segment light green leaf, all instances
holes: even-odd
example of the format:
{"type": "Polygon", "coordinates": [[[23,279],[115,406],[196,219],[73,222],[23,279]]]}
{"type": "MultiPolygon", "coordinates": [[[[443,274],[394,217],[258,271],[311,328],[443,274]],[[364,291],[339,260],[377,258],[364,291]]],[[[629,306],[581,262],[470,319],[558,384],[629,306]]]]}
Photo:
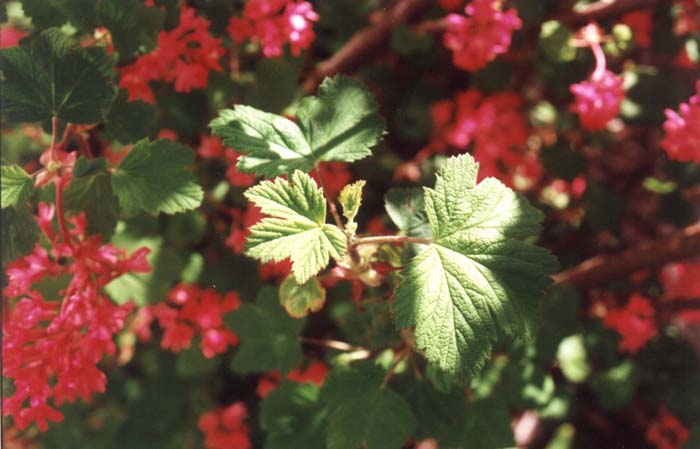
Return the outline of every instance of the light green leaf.
{"type": "Polygon", "coordinates": [[[34,183],[32,179],[23,169],[16,165],[3,166],[1,168],[0,180],[1,184],[0,190],[2,209],[12,206],[16,206],[20,205],[29,199],[34,192],[34,183]]]}
{"type": "Polygon", "coordinates": [[[237,167],[243,172],[254,173],[267,177],[273,177],[289,173],[297,169],[308,172],[320,161],[350,162],[361,159],[371,154],[370,148],[379,141],[384,131],[384,123],[379,115],[373,98],[360,82],[341,76],[324,80],[319,89],[318,97],[308,97],[302,100],[298,113],[298,124],[278,115],[267,113],[248,106],[237,106],[233,109],[220,111],[219,117],[211,122],[212,133],[222,138],[225,144],[244,154],[239,160],[237,167]]]}
{"type": "Polygon", "coordinates": [[[521,240],[536,233],[543,216],[541,212],[528,204],[525,200],[493,178],[488,178],[476,185],[478,164],[467,154],[448,159],[438,174],[435,189],[425,188],[425,203],[434,241],[403,270],[400,283],[395,293],[394,320],[399,328],[415,326],[416,346],[425,351],[426,357],[441,369],[454,374],[477,374],[490,352],[499,327],[509,334],[527,338],[531,337],[539,318],[539,303],[545,288],[551,284],[550,276],[557,268],[556,259],[546,250],[521,240]]]}
{"type": "Polygon", "coordinates": [[[288,275],[284,280],[280,286],[279,297],[280,303],[290,315],[295,318],[302,318],[306,316],[310,313],[319,311],[325,303],[326,291],[316,277],[312,278],[304,284],[298,284],[293,275],[288,275]]]}
{"type": "Polygon", "coordinates": [[[2,226],[2,260],[3,264],[9,263],[20,257],[30,253],[33,249],[39,237],[39,229],[34,216],[27,206],[22,206],[16,207],[13,206],[3,209],[1,222],[2,226]]]}
{"type": "Polygon", "coordinates": [[[64,194],[65,208],[78,212],[85,212],[88,226],[87,230],[91,234],[100,233],[105,241],[109,240],[113,233],[119,217],[119,204],[117,198],[114,194],[112,188],[106,162],[103,158],[88,160],[82,157],[74,165],[73,176],[69,187],[64,194]]]}
{"type": "Polygon", "coordinates": [[[96,63],[88,50],[73,46],[68,38],[60,30],[53,28],[44,31],[27,45],[0,50],[0,70],[4,78],[0,97],[3,103],[2,114],[7,122],[37,122],[51,119],[53,116],[71,123],[96,123],[102,120],[114,99],[115,89],[111,81],[96,63]]]}
{"type": "Polygon", "coordinates": [[[332,409],[329,419],[327,438],[327,449],[346,449],[363,447],[367,449],[400,449],[416,429],[416,419],[407,402],[398,394],[382,385],[383,373],[381,367],[365,364],[350,368],[336,367],[329,375],[324,385],[322,396],[332,409]]]}
{"type": "Polygon", "coordinates": [[[288,180],[279,178],[274,181],[266,181],[247,190],[245,194],[247,199],[262,209],[262,213],[270,216],[262,220],[251,228],[251,233],[246,242],[246,254],[263,262],[280,261],[291,257],[293,273],[297,282],[302,285],[328,265],[330,257],[340,261],[346,250],[346,238],[342,231],[333,225],[326,224],[326,205],[323,192],[309,176],[300,171],[295,171],[288,180]]]}
{"type": "Polygon", "coordinates": [[[202,188],[196,183],[190,167],[194,159],[194,152],[187,146],[167,140],[158,140],[151,142],[144,139],[137,143],[126,156],[112,176],[112,186],[119,200],[121,207],[128,213],[134,213],[141,209],[151,214],[163,213],[172,214],[196,208],[201,203],[203,196],[202,188]]]}
{"type": "Polygon", "coordinates": [[[295,367],[302,354],[299,336],[304,324],[304,320],[291,318],[279,304],[277,293],[274,289],[267,287],[260,290],[255,303],[244,305],[224,318],[225,324],[240,337],[241,342],[236,354],[231,362],[231,368],[236,372],[243,374],[275,370],[286,373],[295,367]]]}
{"type": "Polygon", "coordinates": [[[265,397],[261,404],[260,417],[260,425],[266,432],[265,449],[324,449],[325,421],[328,411],[320,401],[319,387],[311,383],[298,383],[284,380],[278,387],[265,397]]]}
{"type": "Polygon", "coordinates": [[[354,220],[360,208],[362,199],[362,190],[367,181],[359,180],[351,184],[346,185],[341,191],[338,197],[339,203],[341,204],[343,214],[347,220],[347,230],[350,235],[354,235],[357,229],[357,224],[354,220]]]}

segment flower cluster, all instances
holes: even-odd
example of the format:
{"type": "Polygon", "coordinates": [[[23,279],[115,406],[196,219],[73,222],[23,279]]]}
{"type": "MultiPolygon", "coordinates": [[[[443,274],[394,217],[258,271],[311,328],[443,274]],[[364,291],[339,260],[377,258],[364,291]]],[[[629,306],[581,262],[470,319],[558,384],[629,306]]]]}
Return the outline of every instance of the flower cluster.
{"type": "Polygon", "coordinates": [[[96,366],[105,355],[112,355],[117,351],[112,337],[123,328],[125,320],[133,307],[133,303],[114,305],[102,290],[106,284],[125,273],[145,273],[151,270],[146,258],[149,250],[142,247],[129,256],[123,251],[109,244],[102,245],[100,235],[87,236],[85,216],[81,214],[68,220],[72,226],[67,233],[56,233],[53,227],[55,206],[40,203],[38,217],[39,225],[51,246],[48,251],[37,244],[32,253],[9,264],[5,272],[9,281],[4,291],[3,324],[2,356],[3,360],[3,375],[14,380],[14,394],[3,399],[3,415],[12,416],[17,427],[23,429],[35,421],[40,431],[48,428],[47,420],[60,421],[64,416],[53,407],[79,399],[87,401],[96,393],[104,393],[107,380],[105,374],[96,366]],[[36,288],[37,284],[46,278],[70,277],[70,281],[65,289],[60,291],[61,300],[47,299],[36,288]]]}
{"type": "Polygon", "coordinates": [[[29,34],[28,32],[15,27],[10,24],[5,24],[0,27],[0,49],[2,49],[17,46],[20,40],[25,37],[29,34]]]}
{"type": "Polygon", "coordinates": [[[223,296],[219,294],[212,288],[202,289],[193,284],[179,284],[170,291],[167,296],[168,302],[163,302],[153,306],[147,306],[140,309],[137,319],[138,325],[134,326],[134,331],[141,341],[147,341],[151,340],[150,324],[155,318],[164,331],[160,347],[176,352],[189,347],[196,332],[202,336],[200,346],[204,357],[211,358],[226,351],[228,347],[238,344],[237,336],[223,326],[222,315],[239,307],[240,300],[236,292],[231,292],[223,296]]]}
{"type": "Polygon", "coordinates": [[[176,92],[189,92],[194,88],[206,88],[209,71],[222,71],[219,59],[226,53],[220,39],[212,37],[208,32],[210,21],[195,15],[195,9],[182,7],[179,26],[170,31],[161,31],[158,36],[157,47],[154,51],[140,57],[133,63],[120,69],[120,87],[129,90],[129,100],[141,100],[151,103],[156,101],[149,82],[160,80],[173,84],[176,92]]]}
{"type": "Polygon", "coordinates": [[[236,168],[236,164],[241,154],[230,148],[225,148],[219,138],[215,136],[202,136],[200,142],[197,152],[199,156],[205,159],[222,159],[227,163],[228,167],[225,175],[231,185],[237,187],[248,187],[254,184],[256,178],[255,175],[241,172],[236,168]]]}
{"type": "Polygon", "coordinates": [[[697,94],[690,97],[688,103],[681,103],[678,113],[667,108],[665,112],[667,118],[663,126],[666,133],[664,138],[661,143],[661,146],[668,156],[671,159],[683,162],[691,162],[700,163],[700,81],[696,84],[697,94]]]}
{"type": "Polygon", "coordinates": [[[621,18],[621,22],[626,25],[629,26],[633,33],[634,40],[637,46],[641,48],[650,48],[652,43],[653,20],[651,10],[638,10],[626,14],[621,18]]]}
{"type": "Polygon", "coordinates": [[[668,412],[667,408],[662,406],[659,410],[658,415],[647,429],[645,435],[646,440],[656,446],[657,449],[681,449],[689,437],[689,431],[675,416],[668,412]]]}
{"type": "Polygon", "coordinates": [[[250,449],[252,446],[249,435],[249,430],[248,426],[245,422],[248,413],[245,404],[241,402],[236,402],[224,408],[207,412],[200,417],[197,424],[199,429],[205,434],[205,445],[206,449],[250,449]]]}
{"type": "Polygon", "coordinates": [[[302,50],[308,48],[316,37],[311,24],[319,19],[311,3],[304,1],[276,0],[251,0],[245,4],[242,18],[234,17],[229,21],[228,32],[233,41],[240,44],[249,39],[257,42],[262,46],[262,50],[265,57],[277,57],[282,55],[285,44],[289,43],[293,55],[299,55],[302,50]]]}
{"type": "Polygon", "coordinates": [[[700,32],[700,4],[695,0],[676,0],[674,3],[677,13],[676,21],[674,25],[674,34],[681,35],[690,34],[700,32]]]}
{"type": "MultiPolygon", "coordinates": [[[[328,366],[321,361],[311,362],[305,370],[297,369],[291,371],[286,375],[286,379],[298,383],[312,383],[318,386],[322,385],[328,372],[328,366]]],[[[271,371],[260,378],[256,391],[259,398],[264,398],[273,390],[277,387],[280,381],[280,374],[276,371],[271,371]]]]}
{"type": "Polygon", "coordinates": [[[604,323],[605,327],[616,330],[622,337],[618,350],[631,353],[635,353],[640,349],[645,346],[647,342],[657,334],[657,328],[654,320],[655,310],[650,300],[634,293],[624,307],[608,311],[604,319],[604,323]]]}
{"type": "Polygon", "coordinates": [[[456,94],[454,100],[443,100],[432,105],[433,133],[430,144],[417,155],[417,159],[422,159],[436,153],[444,152],[451,148],[464,151],[473,143],[473,155],[480,164],[479,179],[491,176],[498,178],[511,187],[516,177],[532,180],[539,178],[541,168],[536,157],[524,151],[528,134],[528,129],[525,118],[521,112],[522,98],[512,93],[504,92],[485,97],[474,88],[456,94]]]}
{"type": "Polygon", "coordinates": [[[522,24],[515,9],[501,11],[499,0],[475,0],[465,7],[466,16],[458,14],[448,14],[447,19],[447,28],[444,38],[444,45],[453,52],[453,62],[456,67],[469,71],[475,71],[483,67],[491,61],[498,55],[506,52],[511,44],[511,36],[514,31],[521,28],[522,24]]]}

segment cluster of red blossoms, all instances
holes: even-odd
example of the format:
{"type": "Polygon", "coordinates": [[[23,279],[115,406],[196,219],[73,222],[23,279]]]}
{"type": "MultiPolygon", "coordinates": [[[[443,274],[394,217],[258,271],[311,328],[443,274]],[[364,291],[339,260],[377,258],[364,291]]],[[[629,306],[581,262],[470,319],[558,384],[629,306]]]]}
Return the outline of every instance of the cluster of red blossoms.
{"type": "Polygon", "coordinates": [[[605,129],[608,124],[619,112],[621,103],[625,96],[623,85],[623,78],[606,69],[606,59],[600,43],[602,39],[602,32],[596,24],[590,24],[582,29],[578,36],[583,45],[589,45],[596,59],[596,66],[588,80],[569,86],[575,97],[575,101],[571,108],[579,115],[582,127],[590,131],[597,131],[605,129]]]}
{"type": "Polygon", "coordinates": [[[667,108],[665,112],[667,118],[663,126],[666,134],[661,143],[661,147],[665,150],[669,158],[675,160],[683,162],[691,162],[700,163],[700,81],[696,84],[697,94],[690,97],[688,103],[681,103],[678,113],[667,108]]]}
{"type": "Polygon", "coordinates": [[[676,0],[674,3],[677,13],[676,21],[674,25],[674,30],[675,34],[680,35],[690,34],[700,32],[700,4],[695,0],[676,0]]]}
{"type": "Polygon", "coordinates": [[[207,358],[212,358],[217,354],[225,352],[229,346],[234,346],[239,342],[235,334],[223,326],[222,315],[236,309],[240,306],[240,300],[236,292],[230,292],[223,296],[219,294],[212,288],[202,289],[193,284],[179,284],[170,291],[167,296],[168,302],[163,302],[153,306],[147,306],[140,309],[134,327],[134,332],[141,341],[149,341],[152,337],[150,326],[155,318],[164,331],[160,347],[176,352],[189,347],[196,332],[202,336],[200,345],[203,355],[207,358]]]}
{"type": "Polygon", "coordinates": [[[689,438],[690,434],[687,428],[673,415],[663,405],[659,409],[658,414],[652,422],[647,428],[645,435],[646,440],[654,445],[659,449],[681,449],[685,443],[689,438]]]}
{"type": "Polygon", "coordinates": [[[245,421],[248,415],[246,407],[243,402],[236,402],[226,407],[207,412],[200,417],[197,424],[199,429],[205,434],[205,447],[208,449],[250,449],[252,446],[249,436],[249,429],[245,421]]]}
{"type": "Polygon", "coordinates": [[[233,17],[230,21],[227,31],[234,42],[240,44],[249,39],[259,43],[262,47],[263,55],[268,58],[281,56],[284,50],[284,46],[289,43],[292,54],[296,56],[300,54],[302,50],[308,48],[316,37],[312,27],[314,22],[320,18],[314,10],[311,3],[304,1],[276,0],[251,0],[245,4],[242,18],[233,17]]]}
{"type": "Polygon", "coordinates": [[[453,52],[453,62],[456,67],[469,71],[475,71],[485,66],[498,55],[506,52],[511,44],[511,36],[514,31],[521,28],[522,24],[515,9],[500,11],[500,0],[475,0],[465,7],[466,16],[458,14],[450,14],[446,17],[447,29],[444,38],[444,45],[453,52]]]}
{"type": "Polygon", "coordinates": [[[23,429],[35,421],[40,431],[48,428],[47,420],[60,421],[64,415],[54,407],[79,398],[88,402],[93,394],[105,392],[107,378],[97,366],[104,355],[112,355],[117,351],[112,337],[123,328],[125,320],[134,306],[132,302],[117,307],[101,290],[106,284],[125,273],[145,273],[151,270],[146,258],[149,250],[143,247],[128,257],[125,252],[109,244],[102,245],[100,235],[87,236],[85,215],[81,214],[68,220],[72,227],[67,234],[54,232],[53,225],[55,206],[42,203],[39,206],[38,223],[51,247],[49,251],[37,245],[32,253],[9,264],[5,271],[9,281],[4,291],[2,355],[3,359],[3,375],[14,381],[14,394],[3,399],[3,415],[12,416],[17,427],[23,429]],[[66,277],[71,277],[68,286],[60,292],[62,300],[46,299],[35,289],[37,284],[47,278],[66,277]]]}
{"type": "Polygon", "coordinates": [[[158,36],[157,48],[151,52],[138,58],[135,62],[121,69],[120,87],[129,90],[129,101],[140,100],[155,104],[155,97],[149,83],[158,80],[173,84],[176,92],[189,92],[194,88],[206,88],[209,71],[221,71],[220,59],[225,52],[220,39],[212,37],[208,31],[210,22],[203,18],[195,16],[195,9],[186,7],[181,9],[179,26],[170,31],[161,31],[158,36]]]}
{"type": "Polygon", "coordinates": [[[473,155],[480,164],[479,175],[481,179],[489,176],[498,178],[511,187],[517,175],[532,181],[540,177],[541,169],[537,157],[525,151],[528,129],[525,118],[521,112],[523,101],[517,94],[504,92],[485,97],[474,88],[456,94],[454,100],[443,100],[432,105],[433,133],[430,144],[419,152],[416,157],[419,161],[436,153],[446,152],[450,148],[464,152],[473,142],[473,155]]]}
{"type": "MultiPolygon", "coordinates": [[[[318,386],[322,385],[328,372],[328,366],[321,361],[311,362],[307,368],[303,370],[299,368],[291,371],[286,375],[286,379],[298,383],[312,383],[318,386]]],[[[277,387],[280,381],[280,374],[276,371],[272,371],[267,373],[259,380],[256,392],[260,398],[264,398],[273,390],[277,387]]]]}

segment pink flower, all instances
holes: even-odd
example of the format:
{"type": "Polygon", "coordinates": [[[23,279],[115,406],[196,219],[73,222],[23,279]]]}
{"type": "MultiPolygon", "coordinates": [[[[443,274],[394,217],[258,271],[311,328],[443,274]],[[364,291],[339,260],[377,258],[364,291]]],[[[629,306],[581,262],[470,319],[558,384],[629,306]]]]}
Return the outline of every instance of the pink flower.
{"type": "Polygon", "coordinates": [[[609,121],[616,117],[619,112],[621,103],[625,95],[623,87],[623,78],[607,70],[600,73],[594,72],[588,80],[571,86],[570,90],[575,95],[575,102],[572,106],[573,110],[578,113],[582,126],[591,131],[596,131],[605,129],[609,121]]]}
{"type": "Polygon", "coordinates": [[[5,24],[0,27],[0,48],[2,49],[17,46],[20,40],[29,34],[27,31],[21,30],[9,24],[5,24]]]}
{"type": "Polygon", "coordinates": [[[447,17],[447,30],[444,36],[444,45],[453,52],[453,62],[455,66],[470,71],[475,71],[483,67],[491,61],[498,55],[506,52],[511,44],[511,36],[514,31],[521,28],[522,24],[515,9],[500,11],[500,2],[496,0],[475,0],[465,8],[466,16],[451,13],[447,17]]]}
{"type": "Polygon", "coordinates": [[[661,143],[661,146],[669,158],[675,160],[683,162],[691,162],[700,163],[700,81],[696,84],[697,94],[690,97],[687,103],[682,103],[679,108],[679,113],[669,109],[665,111],[667,119],[663,126],[666,133],[661,143]]]}
{"type": "Polygon", "coordinates": [[[619,347],[620,351],[635,353],[640,349],[645,346],[648,341],[657,334],[657,328],[654,320],[655,310],[650,300],[634,293],[630,299],[626,306],[622,308],[610,310],[604,318],[604,323],[605,327],[616,330],[622,337],[619,347]]]}

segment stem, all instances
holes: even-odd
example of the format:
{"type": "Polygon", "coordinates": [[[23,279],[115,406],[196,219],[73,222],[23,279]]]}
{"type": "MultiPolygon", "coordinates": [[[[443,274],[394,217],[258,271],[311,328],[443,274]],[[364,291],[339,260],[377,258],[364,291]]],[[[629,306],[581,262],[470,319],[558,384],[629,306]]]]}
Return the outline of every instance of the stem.
{"type": "MultiPolygon", "coordinates": [[[[344,231],[345,229],[344,225],[336,207],[335,203],[326,196],[326,200],[330,210],[332,216],[336,224],[340,229],[344,231]]],[[[318,165],[315,168],[321,187],[326,193],[327,191],[322,174],[320,169],[318,165]]]]}
{"type": "Polygon", "coordinates": [[[381,244],[386,243],[397,244],[408,243],[431,244],[433,240],[426,238],[396,235],[388,235],[386,236],[375,236],[355,238],[352,243],[354,246],[365,244],[381,244]]]}
{"type": "Polygon", "coordinates": [[[60,229],[64,235],[65,242],[72,248],[73,247],[70,236],[65,219],[64,211],[63,198],[63,189],[64,179],[60,177],[56,179],[56,187],[55,185],[56,194],[55,198],[56,206],[56,212],[60,229]]]}
{"type": "Polygon", "coordinates": [[[52,116],[52,132],[50,148],[51,159],[52,161],[56,161],[57,159],[56,142],[58,124],[58,120],[56,116],[52,116]]]}
{"type": "Polygon", "coordinates": [[[592,79],[596,81],[601,79],[606,69],[606,59],[602,48],[599,42],[591,42],[590,47],[595,57],[596,65],[595,69],[592,75],[592,79]]]}
{"type": "Polygon", "coordinates": [[[366,351],[366,348],[357,347],[345,342],[335,340],[325,339],[310,337],[301,337],[299,338],[302,343],[319,346],[332,349],[349,352],[358,351],[366,351]]]}
{"type": "Polygon", "coordinates": [[[392,364],[389,368],[383,379],[381,386],[384,387],[386,386],[393,376],[398,366],[407,356],[411,348],[406,347],[396,354],[396,357],[392,364]]]}

